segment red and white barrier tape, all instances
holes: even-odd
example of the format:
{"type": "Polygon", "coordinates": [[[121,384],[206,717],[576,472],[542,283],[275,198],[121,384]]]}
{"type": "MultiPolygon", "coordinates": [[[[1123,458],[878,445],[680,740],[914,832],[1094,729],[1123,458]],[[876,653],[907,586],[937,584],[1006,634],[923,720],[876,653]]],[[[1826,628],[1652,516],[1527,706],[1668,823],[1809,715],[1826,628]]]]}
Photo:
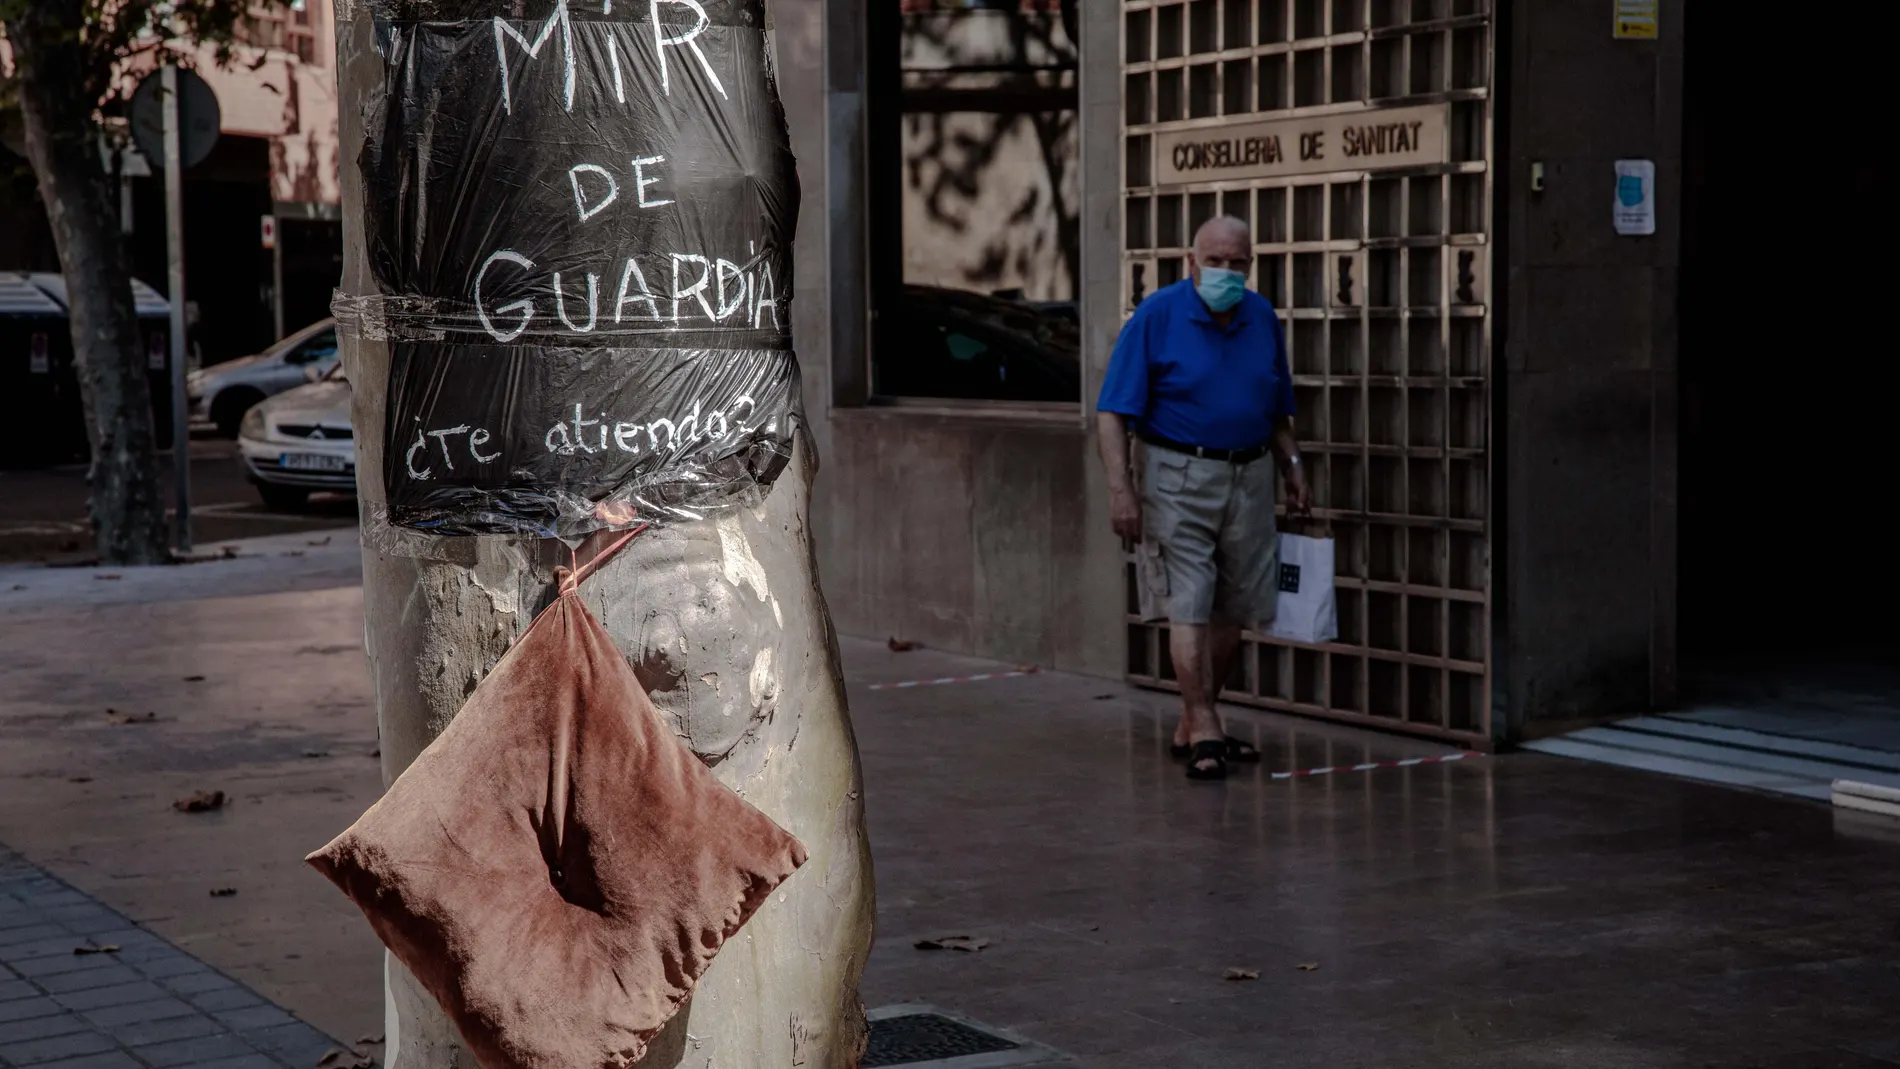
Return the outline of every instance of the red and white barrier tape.
{"type": "MultiPolygon", "coordinates": [[[[1275,780],[1392,768],[1444,763],[1484,757],[1484,753],[1473,751],[1462,751],[1449,754],[1389,761],[1373,762],[1269,773],[1270,778],[1275,780]]],[[[868,684],[864,689],[873,691],[903,689],[1021,677],[1037,674],[1040,668],[1033,667],[1001,672],[980,673],[972,675],[868,684]]]]}
{"type": "Polygon", "coordinates": [[[1348,766],[1332,766],[1301,770],[1269,773],[1272,780],[1350,772],[1360,772],[1378,769],[1451,762],[1485,756],[1481,753],[1466,751],[1450,754],[1390,761],[1362,763],[1348,766]]]}
{"type": "Polygon", "coordinates": [[[984,673],[964,676],[868,684],[864,689],[871,690],[902,689],[1020,677],[1037,674],[1039,669],[1033,667],[1011,671],[984,673]]]}

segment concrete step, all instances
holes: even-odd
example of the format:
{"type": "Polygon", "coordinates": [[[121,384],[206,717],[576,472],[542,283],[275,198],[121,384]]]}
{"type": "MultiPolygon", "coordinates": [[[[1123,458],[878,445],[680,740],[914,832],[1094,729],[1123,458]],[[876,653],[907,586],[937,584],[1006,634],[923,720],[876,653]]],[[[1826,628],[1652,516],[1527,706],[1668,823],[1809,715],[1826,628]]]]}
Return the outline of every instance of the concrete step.
{"type": "MultiPolygon", "coordinates": [[[[1639,717],[1526,744],[1528,750],[1823,801],[1836,799],[1835,781],[1865,784],[1900,794],[1900,754],[1661,717],[1639,717]]],[[[1875,800],[1866,804],[1888,805],[1894,802],[1875,800]]]]}

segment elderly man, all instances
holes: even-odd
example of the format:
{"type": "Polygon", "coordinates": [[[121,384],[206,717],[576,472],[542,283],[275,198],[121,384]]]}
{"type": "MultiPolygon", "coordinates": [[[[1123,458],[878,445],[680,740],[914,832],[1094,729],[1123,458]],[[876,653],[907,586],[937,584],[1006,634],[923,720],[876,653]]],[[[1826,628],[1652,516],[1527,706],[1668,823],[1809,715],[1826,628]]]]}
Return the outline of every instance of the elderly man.
{"type": "Polygon", "coordinates": [[[1282,465],[1289,510],[1307,511],[1308,493],[1293,427],[1294,399],[1282,327],[1269,300],[1244,286],[1253,253],[1248,225],[1225,215],[1208,221],[1195,233],[1188,278],[1156,291],[1140,304],[1120,334],[1098,401],[1098,443],[1109,481],[1112,528],[1125,539],[1142,542],[1143,580],[1163,600],[1170,623],[1170,652],[1184,705],[1171,750],[1186,761],[1190,779],[1224,779],[1230,762],[1260,760],[1257,748],[1226,735],[1214,702],[1232,667],[1243,625],[1264,626],[1273,618],[1279,588],[1273,457],[1282,465]],[[1147,445],[1140,497],[1130,483],[1128,436],[1130,425],[1147,445]]]}

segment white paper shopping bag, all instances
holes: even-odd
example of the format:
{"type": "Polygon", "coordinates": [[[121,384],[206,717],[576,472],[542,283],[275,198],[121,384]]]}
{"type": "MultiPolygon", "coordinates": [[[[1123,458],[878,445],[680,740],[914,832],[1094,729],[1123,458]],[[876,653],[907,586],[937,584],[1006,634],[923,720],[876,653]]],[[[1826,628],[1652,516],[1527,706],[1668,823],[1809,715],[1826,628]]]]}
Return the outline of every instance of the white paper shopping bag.
{"type": "Polygon", "coordinates": [[[1274,637],[1309,644],[1331,641],[1338,636],[1334,583],[1335,545],[1333,539],[1283,533],[1279,535],[1280,571],[1276,615],[1269,633],[1274,637]]]}

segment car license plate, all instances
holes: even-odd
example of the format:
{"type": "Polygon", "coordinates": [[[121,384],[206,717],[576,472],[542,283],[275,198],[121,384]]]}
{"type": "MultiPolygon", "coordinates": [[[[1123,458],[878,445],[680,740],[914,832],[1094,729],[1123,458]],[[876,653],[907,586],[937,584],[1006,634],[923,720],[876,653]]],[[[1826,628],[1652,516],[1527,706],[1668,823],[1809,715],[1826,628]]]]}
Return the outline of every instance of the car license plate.
{"type": "Polygon", "coordinates": [[[341,457],[319,454],[287,453],[280,455],[280,468],[291,470],[330,472],[343,472],[347,466],[345,459],[341,457]]]}

